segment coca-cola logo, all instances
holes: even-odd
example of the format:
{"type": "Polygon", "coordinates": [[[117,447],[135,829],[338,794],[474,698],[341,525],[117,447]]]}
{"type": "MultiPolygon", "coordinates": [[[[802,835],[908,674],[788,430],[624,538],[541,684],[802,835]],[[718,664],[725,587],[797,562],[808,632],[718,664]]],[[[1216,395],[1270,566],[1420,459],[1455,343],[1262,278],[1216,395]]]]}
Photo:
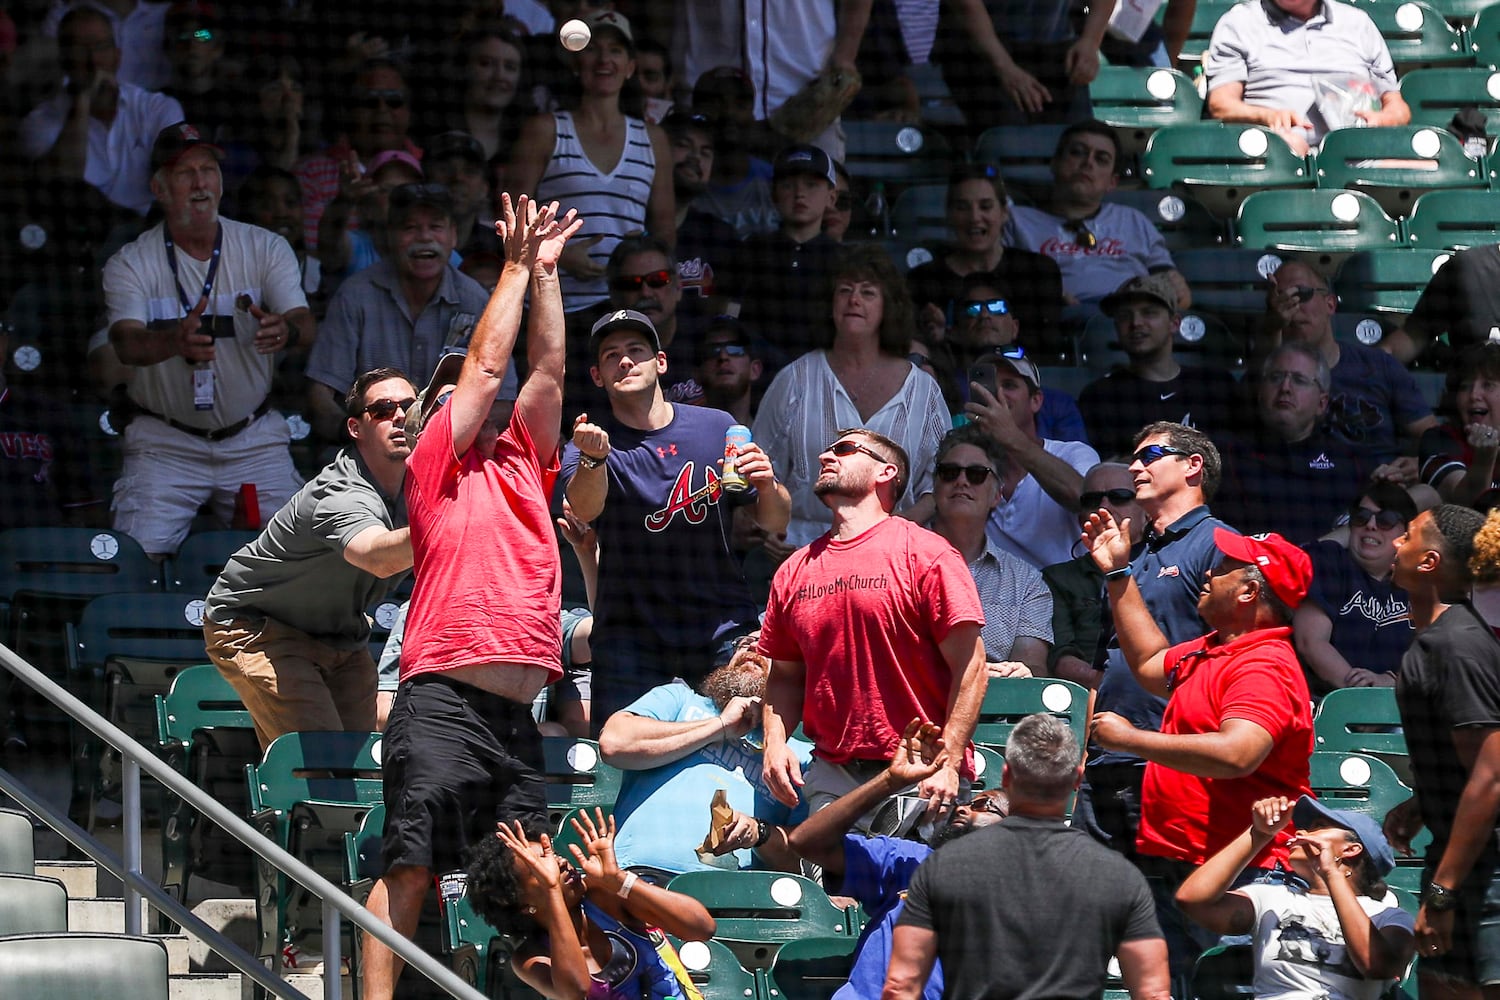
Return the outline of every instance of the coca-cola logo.
{"type": "Polygon", "coordinates": [[[1128,251],[1123,241],[1117,238],[1099,238],[1093,248],[1086,248],[1069,239],[1054,237],[1045,241],[1039,249],[1042,254],[1053,258],[1079,256],[1096,257],[1122,257],[1128,255],[1128,251]]]}

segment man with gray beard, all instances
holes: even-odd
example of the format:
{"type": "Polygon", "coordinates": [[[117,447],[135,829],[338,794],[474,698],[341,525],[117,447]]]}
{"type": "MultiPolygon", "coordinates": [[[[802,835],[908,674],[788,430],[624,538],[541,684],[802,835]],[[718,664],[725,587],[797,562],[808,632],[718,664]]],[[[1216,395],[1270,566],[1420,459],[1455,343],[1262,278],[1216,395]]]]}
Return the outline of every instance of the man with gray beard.
{"type": "Polygon", "coordinates": [[[331,300],[318,340],[308,357],[308,413],[319,436],[330,441],[337,439],[344,417],[341,401],[358,373],[382,366],[412,372],[432,371],[445,347],[466,345],[473,328],[489,300],[489,292],[450,263],[457,240],[452,196],[445,186],[419,182],[396,187],[389,195],[388,251],[382,260],[345,280],[331,300]]]}
{"type": "MultiPolygon", "coordinates": [[[[803,808],[790,809],[772,797],[761,776],[763,739],[760,730],[760,712],[769,663],[757,650],[759,631],[738,639],[727,662],[717,665],[694,689],[679,680],[652,689],[607,720],[598,739],[604,761],[626,771],[613,815],[619,824],[615,847],[619,864],[649,877],[717,867],[734,869],[753,866],[796,870],[798,858],[787,848],[785,828],[803,817],[803,808]],[[710,821],[709,806],[717,790],[723,790],[734,813],[728,822],[710,821]],[[722,857],[697,853],[712,822],[722,857]]],[[[811,745],[792,739],[791,744],[803,767],[809,762],[811,745]]]]}

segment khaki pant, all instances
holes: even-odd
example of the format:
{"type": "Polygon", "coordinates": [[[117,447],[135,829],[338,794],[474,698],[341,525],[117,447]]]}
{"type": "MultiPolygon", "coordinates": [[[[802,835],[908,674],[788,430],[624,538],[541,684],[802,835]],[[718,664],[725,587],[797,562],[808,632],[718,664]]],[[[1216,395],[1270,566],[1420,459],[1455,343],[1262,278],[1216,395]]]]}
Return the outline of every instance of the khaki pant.
{"type": "Polygon", "coordinates": [[[373,731],[376,723],[377,668],[366,645],[354,650],[339,650],[287,625],[268,618],[259,621],[238,619],[225,626],[205,617],[204,632],[208,656],[239,694],[251,716],[262,751],[277,737],[289,732],[318,731],[373,731]]]}

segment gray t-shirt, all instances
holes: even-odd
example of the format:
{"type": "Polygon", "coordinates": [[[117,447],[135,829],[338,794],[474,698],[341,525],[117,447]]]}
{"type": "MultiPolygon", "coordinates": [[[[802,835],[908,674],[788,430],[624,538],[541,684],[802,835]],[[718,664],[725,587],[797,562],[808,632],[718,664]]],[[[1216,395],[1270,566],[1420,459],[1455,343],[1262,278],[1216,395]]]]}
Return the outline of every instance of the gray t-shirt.
{"type": "Polygon", "coordinates": [[[1321,11],[1304,22],[1288,15],[1268,0],[1247,0],[1226,12],[1216,24],[1203,63],[1210,91],[1226,83],[1243,82],[1245,102],[1259,106],[1296,111],[1307,117],[1314,127],[1308,142],[1318,144],[1331,128],[1317,108],[1317,82],[1322,81],[1347,91],[1351,84],[1370,85],[1376,97],[1399,88],[1391,56],[1378,28],[1365,12],[1335,0],[1325,0],[1321,11]]]}
{"type": "Polygon", "coordinates": [[[1027,206],[1015,206],[1004,234],[1004,245],[1041,253],[1055,260],[1061,273],[1063,290],[1083,303],[1096,303],[1131,278],[1173,268],[1175,264],[1163,238],[1147,216],[1131,207],[1106,201],[1095,214],[1081,223],[1094,238],[1092,247],[1086,237],[1070,228],[1061,217],[1027,206]]]}
{"type": "Polygon", "coordinates": [[[407,572],[380,579],[348,562],[342,552],[351,539],[372,525],[391,530],[408,525],[404,496],[384,496],[355,449],[346,448],[277,512],[259,536],[232,555],[207,597],[205,616],[223,625],[236,618],[272,618],[340,649],[355,649],[368,641],[370,629],[365,610],[393,590],[407,572]]]}

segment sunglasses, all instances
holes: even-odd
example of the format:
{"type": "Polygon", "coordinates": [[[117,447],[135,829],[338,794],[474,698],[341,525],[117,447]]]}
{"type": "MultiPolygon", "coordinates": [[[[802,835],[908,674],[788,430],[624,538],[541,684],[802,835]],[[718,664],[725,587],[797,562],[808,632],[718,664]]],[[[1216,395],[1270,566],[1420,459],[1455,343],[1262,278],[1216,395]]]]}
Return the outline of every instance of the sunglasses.
{"type": "Polygon", "coordinates": [[[379,399],[365,406],[362,411],[378,421],[382,421],[392,419],[398,411],[405,411],[416,401],[414,397],[401,400],[379,399]]]}
{"type": "Polygon", "coordinates": [[[1065,223],[1064,228],[1074,235],[1075,245],[1086,250],[1095,248],[1098,241],[1096,235],[1080,220],[1073,220],[1065,223]]]}
{"type": "Polygon", "coordinates": [[[846,193],[842,193],[835,198],[834,207],[837,212],[843,213],[852,211],[853,205],[852,197],[846,193]]]}
{"type": "Polygon", "coordinates": [[[983,312],[992,315],[1004,315],[1008,313],[1008,302],[1002,298],[994,298],[986,300],[972,300],[961,303],[963,314],[971,318],[978,318],[983,312]]]}
{"type": "Polygon", "coordinates": [[[178,35],[176,39],[177,43],[186,43],[191,42],[208,43],[214,40],[215,36],[214,32],[208,29],[199,29],[194,31],[184,32],[178,35]]]}
{"type": "Polygon", "coordinates": [[[982,465],[961,466],[955,463],[938,463],[935,468],[935,474],[942,483],[955,483],[962,473],[969,484],[976,486],[983,484],[989,476],[995,474],[993,469],[982,465]]]}
{"type": "Polygon", "coordinates": [[[1080,496],[1080,509],[1085,510],[1098,510],[1106,500],[1113,505],[1121,505],[1134,501],[1136,497],[1134,489],[1116,488],[1107,490],[1085,491],[1080,496]]]}
{"type": "Polygon", "coordinates": [[[1328,289],[1324,288],[1307,286],[1296,286],[1288,293],[1299,303],[1305,303],[1309,301],[1316,295],[1328,293],[1328,289]]]}
{"type": "Polygon", "coordinates": [[[707,345],[703,348],[705,359],[710,360],[726,358],[740,358],[748,356],[749,352],[746,345],[730,343],[722,343],[713,345],[707,345]]]}
{"type": "Polygon", "coordinates": [[[1399,526],[1404,526],[1408,521],[1398,512],[1388,509],[1377,510],[1355,505],[1349,509],[1349,522],[1351,527],[1369,527],[1372,523],[1380,530],[1390,530],[1399,526]]]}
{"type": "Polygon", "coordinates": [[[374,110],[382,104],[389,110],[398,110],[404,107],[407,99],[405,93],[399,90],[366,90],[356,94],[354,98],[354,105],[359,108],[369,110],[374,110]]]}
{"type": "Polygon", "coordinates": [[[1148,466],[1168,456],[1188,457],[1190,453],[1173,447],[1153,444],[1142,448],[1135,452],[1132,457],[1132,462],[1148,466]]]}
{"type": "Polygon", "coordinates": [[[1008,818],[1009,813],[1007,808],[1002,807],[998,796],[983,796],[971,803],[971,807],[976,807],[980,811],[995,815],[1003,819],[1008,818]]]}
{"type": "Polygon", "coordinates": [[[737,651],[752,650],[757,647],[760,637],[759,631],[736,638],[733,643],[733,649],[737,651]]]}
{"type": "Polygon", "coordinates": [[[612,290],[619,292],[639,291],[644,285],[654,289],[664,288],[671,283],[673,273],[667,268],[640,275],[619,275],[611,283],[612,290]]]}
{"type": "Polygon", "coordinates": [[[835,442],[826,449],[839,458],[850,457],[856,454],[863,454],[882,464],[895,464],[870,448],[855,441],[847,439],[843,439],[835,442]]]}

